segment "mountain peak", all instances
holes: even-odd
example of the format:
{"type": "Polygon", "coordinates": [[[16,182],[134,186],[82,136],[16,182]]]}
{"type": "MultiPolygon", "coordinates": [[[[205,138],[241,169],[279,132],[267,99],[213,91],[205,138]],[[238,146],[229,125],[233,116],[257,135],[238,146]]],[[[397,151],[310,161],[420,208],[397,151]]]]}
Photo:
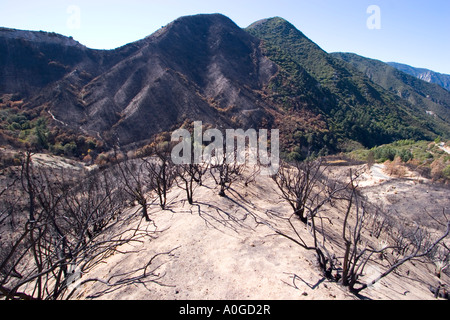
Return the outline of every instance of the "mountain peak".
{"type": "Polygon", "coordinates": [[[287,36],[291,35],[295,35],[307,38],[306,36],[291,23],[285,19],[277,16],[277,17],[268,18],[260,20],[254,23],[247,27],[247,31],[253,30],[257,31],[257,30],[270,28],[275,33],[279,35],[287,36]]]}
{"type": "Polygon", "coordinates": [[[205,43],[211,41],[211,39],[230,38],[237,35],[242,39],[251,37],[251,36],[238,26],[229,18],[221,14],[199,14],[195,15],[185,16],[178,18],[146,38],[149,42],[155,42],[162,46],[167,50],[189,49],[188,54],[192,53],[203,52],[206,50],[205,43]]]}
{"type": "Polygon", "coordinates": [[[215,13],[211,14],[200,14],[183,16],[173,21],[172,23],[187,22],[197,22],[201,21],[213,23],[230,23],[234,25],[236,24],[231,20],[231,19],[224,15],[219,13],[215,13]]]}
{"type": "Polygon", "coordinates": [[[155,34],[164,34],[170,31],[180,32],[184,31],[205,32],[213,26],[220,26],[228,28],[233,28],[240,29],[231,19],[222,14],[198,14],[196,15],[184,16],[177,19],[167,25],[160,30],[155,34]]]}
{"type": "Polygon", "coordinates": [[[274,16],[276,17],[266,18],[262,19],[255,22],[248,26],[248,28],[254,28],[267,23],[274,23],[283,25],[288,26],[294,27],[295,28],[290,22],[283,18],[278,16],[274,16]]]}

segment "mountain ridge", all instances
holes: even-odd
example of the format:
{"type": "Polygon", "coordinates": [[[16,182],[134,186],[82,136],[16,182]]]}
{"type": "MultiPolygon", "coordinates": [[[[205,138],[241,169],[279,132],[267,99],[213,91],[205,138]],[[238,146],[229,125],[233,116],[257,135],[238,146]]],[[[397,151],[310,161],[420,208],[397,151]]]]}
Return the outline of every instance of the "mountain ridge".
{"type": "Polygon", "coordinates": [[[352,53],[332,53],[333,56],[348,62],[362,72],[373,81],[381,86],[385,89],[393,92],[400,97],[405,99],[418,106],[427,112],[431,112],[446,122],[450,122],[450,93],[436,84],[427,82],[405,73],[389,64],[378,60],[362,57],[352,53]]]}
{"type": "Polygon", "coordinates": [[[394,62],[387,62],[387,64],[401,71],[410,75],[414,76],[419,79],[430,83],[434,83],[439,85],[450,92],[450,74],[440,73],[429,69],[423,68],[419,68],[415,67],[405,64],[394,62]]]}
{"type": "MultiPolygon", "coordinates": [[[[145,145],[155,135],[184,126],[195,120],[217,128],[281,128],[284,137],[282,143],[286,153],[296,156],[313,151],[327,153],[343,150],[346,141],[354,141],[368,147],[398,139],[431,139],[446,130],[444,125],[438,133],[434,128],[433,119],[421,119],[421,111],[376,84],[353,66],[327,53],[287,21],[279,17],[260,20],[245,29],[240,28],[229,18],[220,14],[203,14],[181,17],[143,39],[112,50],[100,50],[90,49],[67,37],[44,32],[0,30],[0,71],[5,76],[0,79],[0,97],[8,119],[9,112],[46,117],[51,132],[65,130],[89,136],[104,142],[115,140],[123,146],[139,147],[145,145]],[[19,110],[8,108],[17,103],[7,98],[12,94],[18,96],[16,100],[21,102],[19,110]],[[1,35],[9,32],[17,34],[15,39],[11,33],[6,37],[1,35]],[[40,41],[43,36],[50,41],[40,41]]],[[[15,137],[29,133],[22,131],[4,130],[3,134],[15,137]]],[[[67,144],[56,137],[50,144],[67,144]]],[[[18,127],[10,121],[4,127],[18,127]]]]}
{"type": "MultiPolygon", "coordinates": [[[[432,130],[433,125],[426,124],[425,111],[412,108],[410,104],[389,92],[377,84],[373,82],[355,67],[327,53],[309,39],[284,19],[274,18],[253,25],[246,30],[262,39],[269,53],[270,58],[279,64],[283,64],[286,69],[293,69],[293,73],[301,74],[305,71],[321,90],[326,100],[317,103],[328,116],[329,124],[344,135],[348,133],[347,137],[361,142],[367,147],[382,143],[391,138],[397,139],[411,134],[411,138],[420,132],[413,133],[414,128],[428,128],[432,130]]],[[[285,98],[293,96],[292,92],[285,92],[285,98]]]]}
{"type": "MultiPolygon", "coordinates": [[[[75,59],[70,66],[57,60],[54,64],[63,65],[60,72],[44,83],[39,83],[44,87],[52,83],[59,83],[40,92],[38,101],[50,101],[51,114],[60,121],[75,129],[80,128],[92,135],[102,134],[114,126],[123,143],[128,144],[138,140],[148,139],[152,134],[171,129],[171,125],[182,125],[188,114],[184,114],[178,118],[177,114],[197,109],[188,116],[194,120],[204,120],[211,123],[222,118],[222,123],[231,126],[230,121],[220,114],[220,109],[226,109],[233,105],[237,109],[245,109],[250,115],[241,121],[243,126],[249,126],[252,121],[251,117],[265,117],[261,113],[250,111],[258,109],[254,91],[276,71],[272,63],[258,52],[259,40],[255,39],[239,28],[230,19],[220,15],[198,15],[179,18],[157,32],[142,40],[111,51],[91,50],[83,47],[79,55],[83,55],[83,59],[75,59]],[[158,120],[152,119],[143,106],[145,104],[155,106],[162,104],[164,108],[151,110],[152,115],[160,116],[158,120]],[[152,121],[151,125],[140,122],[130,123],[143,116],[152,121]],[[215,38],[214,46],[208,47],[210,41],[208,34],[215,38]],[[84,80],[78,69],[89,74],[84,80]],[[143,115],[132,116],[137,111],[142,111],[143,115]],[[248,91],[243,85],[250,86],[248,91]]],[[[15,87],[10,85],[9,91],[20,90],[25,87],[35,88],[19,82],[15,87]]],[[[9,87],[5,84],[1,84],[0,91],[4,91],[9,87]]],[[[25,75],[18,78],[26,78],[25,82],[32,78],[25,75]]],[[[57,59],[51,55],[47,60],[57,59]]],[[[35,51],[45,51],[39,48],[35,51]]]]}

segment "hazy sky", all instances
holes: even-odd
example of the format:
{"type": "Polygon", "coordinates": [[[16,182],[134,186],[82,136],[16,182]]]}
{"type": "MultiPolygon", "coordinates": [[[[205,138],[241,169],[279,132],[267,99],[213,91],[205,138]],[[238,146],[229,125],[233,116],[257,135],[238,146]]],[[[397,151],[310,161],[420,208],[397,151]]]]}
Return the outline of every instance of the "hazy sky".
{"type": "Polygon", "coordinates": [[[241,27],[246,27],[253,22],[265,18],[279,16],[288,20],[312,40],[328,52],[352,52],[368,57],[386,61],[393,61],[431,69],[438,72],[450,74],[450,0],[269,0],[208,0],[185,1],[181,0],[150,0],[146,1],[130,0],[52,0],[36,1],[14,0],[0,0],[0,26],[21,29],[55,32],[72,37],[88,47],[98,49],[108,49],[115,48],[146,37],[161,27],[181,16],[202,13],[221,13],[226,15],[241,27]]]}

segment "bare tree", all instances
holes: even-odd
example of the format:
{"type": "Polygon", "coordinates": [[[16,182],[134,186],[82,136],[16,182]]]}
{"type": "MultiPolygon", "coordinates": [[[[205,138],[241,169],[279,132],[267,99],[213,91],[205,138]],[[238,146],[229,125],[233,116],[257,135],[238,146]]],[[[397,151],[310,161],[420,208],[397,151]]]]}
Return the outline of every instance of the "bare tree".
{"type": "MultiPolygon", "coordinates": [[[[406,262],[430,256],[448,260],[448,249],[443,240],[448,237],[450,230],[450,221],[440,222],[443,231],[441,235],[434,237],[423,227],[418,226],[413,230],[405,230],[400,226],[384,225],[392,223],[384,217],[382,228],[379,223],[374,228],[373,223],[378,223],[379,209],[367,202],[358,190],[356,180],[359,174],[350,171],[348,184],[340,184],[324,179],[316,185],[316,190],[309,193],[306,208],[308,229],[312,237],[312,243],[301,236],[292,220],[293,215],[287,220],[294,235],[290,235],[276,229],[276,233],[293,241],[304,249],[316,251],[319,266],[327,278],[334,281],[339,281],[353,293],[358,294],[363,290],[376,283],[393,272],[406,262]],[[336,250],[330,251],[326,245],[329,241],[327,232],[322,223],[327,218],[320,214],[319,210],[325,203],[329,203],[333,200],[338,199],[347,203],[344,215],[341,236],[342,242],[335,245],[334,248],[343,247],[344,253],[341,258],[336,250]],[[399,255],[398,259],[394,261],[372,281],[364,283],[360,281],[364,276],[366,266],[385,256],[388,250],[396,250],[399,255]],[[378,237],[388,229],[392,244],[386,241],[370,242],[367,238],[363,240],[364,230],[370,234],[374,230],[378,237]],[[318,197],[320,190],[327,190],[322,197],[318,197]],[[323,187],[323,183],[327,184],[328,188],[323,187]]],[[[294,177],[288,181],[295,181],[294,177]]],[[[445,266],[445,262],[439,264],[445,266]]]]}
{"type": "MultiPolygon", "coordinates": [[[[369,283],[364,283],[360,286],[358,288],[355,286],[356,282],[349,286],[351,291],[355,293],[358,293],[372,285],[376,283],[393,272],[397,269],[402,265],[409,261],[417,260],[424,257],[428,256],[435,248],[442,244],[443,240],[449,236],[450,230],[450,221],[447,225],[445,232],[433,240],[429,241],[426,241],[426,237],[422,236],[427,232],[418,227],[415,232],[415,236],[414,249],[409,253],[400,259],[395,263],[388,268],[383,272],[376,278],[369,283]]],[[[371,250],[374,252],[381,252],[379,251],[371,250]]],[[[368,257],[365,262],[369,261],[368,257]]],[[[387,248],[382,249],[386,250],[387,248]]]]}
{"type": "MultiPolygon", "coordinates": [[[[17,222],[8,231],[8,238],[3,241],[0,250],[0,296],[6,299],[62,299],[68,295],[75,270],[80,277],[104,259],[116,252],[121,245],[142,240],[146,237],[151,237],[153,233],[138,228],[130,230],[129,225],[134,215],[124,215],[123,192],[114,175],[104,171],[93,172],[87,175],[80,172],[68,172],[49,167],[37,166],[32,162],[32,154],[28,152],[25,156],[22,167],[18,169],[21,183],[10,185],[13,190],[7,190],[22,200],[6,210],[16,210],[17,222]],[[123,226],[128,226],[125,232],[123,226]]],[[[10,206],[9,202],[2,202],[1,206],[10,206]]]]}
{"type": "Polygon", "coordinates": [[[362,203],[358,205],[357,193],[354,193],[356,205],[356,209],[361,208],[360,213],[356,210],[357,216],[354,229],[354,238],[350,242],[345,236],[345,232],[343,232],[344,239],[346,244],[352,243],[353,249],[350,250],[352,256],[357,257],[350,264],[357,265],[357,268],[349,270],[350,280],[343,283],[349,287],[352,292],[357,293],[376,283],[396,270],[406,262],[418,260],[425,258],[430,262],[435,263],[438,277],[443,269],[440,269],[441,265],[444,269],[448,263],[449,251],[447,246],[444,241],[448,237],[450,230],[450,222],[443,209],[441,219],[430,215],[430,218],[437,222],[439,230],[433,234],[426,226],[416,224],[416,227],[412,229],[399,219],[395,222],[388,219],[385,235],[386,241],[382,241],[358,251],[358,245],[362,232],[362,228],[357,228],[358,224],[364,224],[364,215],[367,205],[362,203]],[[387,253],[391,249],[397,253],[397,257],[389,262],[389,266],[376,278],[368,283],[358,283],[358,278],[364,275],[364,269],[366,265],[374,260],[373,257],[377,256],[382,259],[387,253]]]}
{"type": "Polygon", "coordinates": [[[439,246],[432,252],[431,259],[435,265],[436,270],[435,274],[438,278],[442,278],[442,273],[447,273],[448,275],[448,268],[450,265],[450,250],[448,246],[444,243],[440,243],[442,244],[439,246]]]}
{"type": "Polygon", "coordinates": [[[310,201],[314,188],[318,185],[326,167],[322,165],[322,160],[320,159],[313,161],[295,162],[291,165],[283,162],[277,174],[272,177],[282,194],[283,199],[287,201],[292,208],[295,214],[302,222],[306,224],[308,220],[307,211],[308,201],[310,201]]]}
{"type": "Polygon", "coordinates": [[[207,165],[197,164],[192,163],[190,164],[183,164],[176,166],[177,177],[181,180],[180,183],[177,179],[177,185],[181,188],[186,191],[186,195],[188,203],[192,205],[194,201],[193,196],[196,185],[201,185],[203,176],[207,169],[207,165]]]}
{"type": "Polygon", "coordinates": [[[18,173],[14,170],[10,168],[6,168],[1,170],[1,176],[4,178],[0,180],[0,197],[2,204],[0,207],[0,226],[7,220],[13,225],[10,227],[14,227],[15,219],[14,214],[16,205],[18,205],[19,199],[14,195],[15,185],[20,183],[20,177],[18,173]]]}
{"type": "Polygon", "coordinates": [[[245,168],[244,165],[240,164],[236,161],[228,161],[228,156],[227,152],[223,152],[222,154],[216,155],[214,162],[210,164],[210,172],[214,180],[219,187],[219,196],[224,197],[226,196],[226,191],[231,188],[231,186],[242,174],[245,168]]]}
{"type": "Polygon", "coordinates": [[[342,260],[342,275],[339,275],[343,285],[348,287],[350,291],[357,294],[363,290],[376,283],[397,269],[406,262],[419,259],[427,256],[436,249],[449,234],[450,228],[450,223],[448,222],[442,235],[433,239],[429,233],[425,228],[419,226],[409,234],[401,232],[403,239],[391,245],[386,241],[370,244],[362,239],[364,230],[368,227],[367,223],[369,220],[371,206],[363,198],[358,191],[352,174],[350,172],[350,194],[347,199],[348,203],[342,230],[342,238],[345,251],[342,260]],[[361,283],[360,278],[364,276],[365,267],[377,257],[382,258],[389,249],[395,249],[402,255],[374,279],[368,283],[361,283]]]}
{"type": "Polygon", "coordinates": [[[151,189],[155,191],[158,197],[161,209],[165,210],[167,203],[167,194],[173,185],[177,176],[175,167],[171,159],[171,147],[170,143],[164,142],[160,144],[155,144],[152,150],[153,157],[148,158],[144,158],[145,166],[148,173],[150,184],[151,182],[151,189]]]}
{"type": "MultiPolygon", "coordinates": [[[[386,250],[391,248],[387,243],[379,242],[381,245],[376,248],[371,248],[366,245],[363,245],[362,236],[371,215],[370,209],[373,209],[365,200],[359,192],[355,183],[355,178],[350,169],[350,180],[348,196],[346,200],[348,203],[344,218],[342,230],[342,237],[344,248],[344,255],[342,259],[342,274],[337,275],[341,280],[343,285],[349,287],[351,291],[356,292],[355,287],[359,279],[364,273],[364,269],[372,256],[377,253],[381,254],[386,250]],[[352,223],[349,222],[352,217],[352,223]]],[[[375,218],[372,223],[378,222],[375,218]]]]}
{"type": "Polygon", "coordinates": [[[246,166],[247,169],[249,169],[249,172],[246,174],[242,176],[245,187],[248,187],[250,184],[255,182],[258,175],[259,176],[261,173],[261,169],[260,165],[255,165],[251,166],[246,166]]]}
{"type": "Polygon", "coordinates": [[[291,229],[295,234],[295,238],[276,229],[276,233],[293,241],[306,250],[315,250],[319,266],[327,278],[334,278],[333,272],[335,268],[336,260],[335,255],[326,248],[326,234],[324,228],[324,220],[330,220],[321,214],[324,206],[341,197],[340,194],[348,189],[348,184],[337,183],[335,180],[329,179],[324,175],[326,168],[322,166],[322,160],[310,161],[301,164],[297,162],[293,168],[285,164],[278,174],[273,178],[282,193],[282,197],[289,203],[294,210],[293,215],[287,220],[291,229]],[[292,221],[295,217],[308,226],[308,230],[312,237],[312,244],[308,245],[307,243],[300,235],[292,221]]]}
{"type": "Polygon", "coordinates": [[[148,213],[148,207],[149,205],[147,197],[148,192],[150,192],[153,184],[149,175],[144,161],[137,159],[130,159],[118,163],[117,166],[123,187],[125,192],[128,194],[132,201],[136,201],[141,207],[143,217],[150,223],[151,219],[148,213]]]}

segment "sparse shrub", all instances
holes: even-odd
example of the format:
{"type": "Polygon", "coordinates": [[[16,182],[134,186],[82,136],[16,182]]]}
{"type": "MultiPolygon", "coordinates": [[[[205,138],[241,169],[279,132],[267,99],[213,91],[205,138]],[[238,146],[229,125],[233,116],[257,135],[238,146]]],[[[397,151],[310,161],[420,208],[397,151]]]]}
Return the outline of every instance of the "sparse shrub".
{"type": "Polygon", "coordinates": [[[447,165],[442,172],[443,177],[447,180],[450,180],[450,165],[447,165]]]}
{"type": "Polygon", "coordinates": [[[398,155],[404,163],[408,162],[409,160],[413,159],[413,156],[410,150],[404,149],[399,152],[398,155]]]}
{"type": "Polygon", "coordinates": [[[49,151],[50,149],[50,152],[56,155],[60,156],[64,154],[64,147],[59,142],[54,145],[50,146],[49,151]]]}
{"type": "Polygon", "coordinates": [[[398,156],[396,156],[394,160],[385,162],[385,171],[390,175],[398,177],[402,177],[406,174],[406,170],[402,163],[402,161],[400,157],[398,156]]]}
{"type": "Polygon", "coordinates": [[[74,156],[76,151],[77,147],[76,143],[73,141],[70,142],[64,145],[63,150],[64,148],[64,155],[70,157],[74,156]]]}
{"type": "Polygon", "coordinates": [[[431,171],[431,178],[435,181],[437,181],[445,177],[445,175],[444,173],[447,168],[444,163],[442,159],[437,159],[430,165],[431,171]]]}
{"type": "Polygon", "coordinates": [[[367,163],[369,167],[369,168],[373,166],[375,163],[375,158],[374,153],[371,149],[371,152],[370,150],[367,156],[367,163]]]}
{"type": "Polygon", "coordinates": [[[375,160],[376,159],[381,162],[392,161],[395,159],[396,153],[396,152],[392,147],[388,146],[383,146],[385,147],[381,147],[373,149],[372,150],[374,153],[375,160]]]}
{"type": "Polygon", "coordinates": [[[101,167],[104,166],[106,166],[109,162],[109,157],[106,153],[102,153],[96,158],[95,163],[96,164],[101,167]]]}
{"type": "Polygon", "coordinates": [[[289,162],[300,161],[304,160],[304,159],[300,153],[296,152],[292,151],[294,152],[289,153],[286,157],[287,161],[289,162]]]}
{"type": "Polygon", "coordinates": [[[10,130],[19,130],[21,129],[21,125],[19,123],[15,122],[14,122],[12,123],[8,126],[9,131],[10,130]]]}
{"type": "Polygon", "coordinates": [[[91,139],[88,139],[87,138],[86,143],[88,150],[92,150],[96,149],[97,145],[97,142],[91,139]]]}

